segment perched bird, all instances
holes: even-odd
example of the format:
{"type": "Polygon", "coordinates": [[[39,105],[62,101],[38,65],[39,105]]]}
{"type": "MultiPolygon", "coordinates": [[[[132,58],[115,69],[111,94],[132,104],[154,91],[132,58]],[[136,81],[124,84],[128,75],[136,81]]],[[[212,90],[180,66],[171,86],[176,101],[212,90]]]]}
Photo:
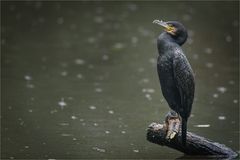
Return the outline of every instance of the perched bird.
{"type": "Polygon", "coordinates": [[[157,40],[157,46],[159,55],[157,62],[157,69],[161,87],[162,93],[168,104],[170,108],[179,114],[181,118],[182,124],[182,143],[184,147],[186,144],[187,122],[191,112],[194,95],[195,87],[194,74],[190,64],[187,59],[181,47],[186,41],[188,36],[186,28],[180,23],[176,21],[162,22],[164,21],[154,20],[153,23],[160,25],[165,28],[164,32],[160,34],[157,40]]]}

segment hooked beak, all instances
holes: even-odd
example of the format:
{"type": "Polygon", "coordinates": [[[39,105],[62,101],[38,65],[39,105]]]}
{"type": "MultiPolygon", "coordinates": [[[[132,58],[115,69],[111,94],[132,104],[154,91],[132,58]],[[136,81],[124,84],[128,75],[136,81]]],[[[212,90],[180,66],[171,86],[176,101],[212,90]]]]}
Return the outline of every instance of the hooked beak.
{"type": "Polygon", "coordinates": [[[175,31],[176,33],[176,28],[167,24],[167,23],[161,20],[160,21],[158,20],[154,20],[153,23],[156,24],[160,25],[160,26],[164,27],[164,28],[166,32],[171,34],[172,35],[176,35],[175,31]]]}

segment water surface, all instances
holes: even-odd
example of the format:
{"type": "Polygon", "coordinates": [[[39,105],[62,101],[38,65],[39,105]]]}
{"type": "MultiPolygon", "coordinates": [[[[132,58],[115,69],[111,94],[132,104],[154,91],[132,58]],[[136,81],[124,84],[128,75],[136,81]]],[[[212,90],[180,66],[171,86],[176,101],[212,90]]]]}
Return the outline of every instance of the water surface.
{"type": "Polygon", "coordinates": [[[162,96],[156,70],[156,61],[157,55],[156,38],[162,31],[160,27],[152,24],[153,19],[174,20],[181,21],[189,30],[189,38],[183,48],[196,74],[196,95],[188,130],[224,144],[239,152],[239,81],[238,77],[239,69],[238,45],[239,41],[238,2],[76,2],[1,2],[1,56],[1,79],[2,83],[1,122],[1,146],[2,158],[43,158],[52,159],[67,158],[133,158],[140,159],[154,158],[161,159],[170,158],[174,159],[183,156],[180,152],[153,144],[146,140],[146,128],[152,122],[162,122],[169,109],[166,102],[162,96]]]}

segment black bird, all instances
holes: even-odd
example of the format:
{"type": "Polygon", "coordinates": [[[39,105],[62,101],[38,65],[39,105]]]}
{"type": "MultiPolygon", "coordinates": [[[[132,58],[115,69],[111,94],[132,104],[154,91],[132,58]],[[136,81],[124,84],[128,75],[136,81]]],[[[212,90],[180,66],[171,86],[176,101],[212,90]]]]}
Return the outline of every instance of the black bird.
{"type": "Polygon", "coordinates": [[[167,102],[171,109],[178,113],[181,117],[182,125],[182,143],[184,147],[186,144],[187,122],[191,112],[195,89],[194,74],[190,64],[180,46],[183,45],[187,39],[188,36],[186,28],[180,23],[176,21],[162,22],[164,21],[155,20],[152,22],[160,25],[165,28],[164,32],[160,34],[157,40],[157,45],[159,54],[157,62],[157,69],[161,86],[162,93],[167,102]]]}

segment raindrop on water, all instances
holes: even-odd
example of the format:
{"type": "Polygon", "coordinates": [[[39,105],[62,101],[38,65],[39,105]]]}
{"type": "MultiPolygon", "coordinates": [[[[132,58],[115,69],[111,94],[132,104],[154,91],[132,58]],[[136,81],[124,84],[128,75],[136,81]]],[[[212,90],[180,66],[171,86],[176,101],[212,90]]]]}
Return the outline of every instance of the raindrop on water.
{"type": "Polygon", "coordinates": [[[60,25],[64,23],[64,18],[62,17],[58,17],[57,19],[57,23],[60,25]]]}
{"type": "Polygon", "coordinates": [[[232,41],[232,37],[229,35],[228,34],[225,38],[226,42],[231,42],[232,41]]]}
{"type": "Polygon", "coordinates": [[[213,63],[209,62],[208,62],[205,64],[207,68],[212,68],[213,67],[213,63]]]}
{"type": "Polygon", "coordinates": [[[114,111],[113,110],[109,110],[108,113],[110,114],[114,114],[114,111]]]}
{"type": "Polygon", "coordinates": [[[84,65],[85,63],[86,62],[82,59],[76,59],[75,62],[75,64],[80,65],[84,65]]]}
{"type": "Polygon", "coordinates": [[[237,101],[239,100],[235,99],[234,98],[233,103],[237,104],[239,102],[237,101]]]}
{"type": "Polygon", "coordinates": [[[66,71],[62,71],[60,74],[63,76],[67,76],[68,74],[68,72],[66,71]]]}
{"type": "Polygon", "coordinates": [[[72,121],[73,120],[76,120],[78,118],[75,116],[71,116],[72,121]]]}
{"type": "Polygon", "coordinates": [[[32,78],[30,75],[26,75],[24,76],[25,80],[29,81],[33,79],[32,78]]]}
{"type": "Polygon", "coordinates": [[[218,98],[219,95],[216,93],[214,93],[213,96],[214,98],[218,98]]]}
{"type": "Polygon", "coordinates": [[[105,61],[109,59],[109,56],[107,55],[103,55],[102,58],[102,60],[106,60],[105,61]]]}
{"type": "Polygon", "coordinates": [[[223,86],[217,88],[217,89],[220,93],[224,93],[228,90],[227,89],[226,87],[221,87],[223,86]]]}
{"type": "Polygon", "coordinates": [[[82,79],[83,77],[83,75],[81,74],[77,74],[77,78],[82,79]]]}
{"type": "Polygon", "coordinates": [[[218,116],[218,119],[221,120],[225,120],[227,118],[224,116],[218,116]]]}
{"type": "Polygon", "coordinates": [[[66,105],[67,107],[67,104],[64,100],[64,98],[61,98],[61,101],[58,102],[58,104],[61,108],[62,110],[66,105]]]}
{"type": "Polygon", "coordinates": [[[211,127],[210,126],[210,124],[200,124],[198,125],[194,125],[194,127],[203,128],[211,127]]]}
{"type": "Polygon", "coordinates": [[[94,106],[90,106],[89,109],[94,110],[97,108],[94,106]]]}
{"type": "Polygon", "coordinates": [[[101,88],[95,88],[95,92],[98,92],[99,93],[103,91],[101,88]]]}

